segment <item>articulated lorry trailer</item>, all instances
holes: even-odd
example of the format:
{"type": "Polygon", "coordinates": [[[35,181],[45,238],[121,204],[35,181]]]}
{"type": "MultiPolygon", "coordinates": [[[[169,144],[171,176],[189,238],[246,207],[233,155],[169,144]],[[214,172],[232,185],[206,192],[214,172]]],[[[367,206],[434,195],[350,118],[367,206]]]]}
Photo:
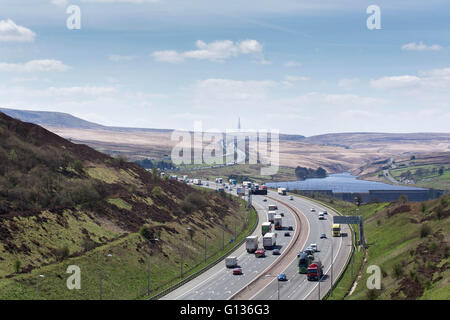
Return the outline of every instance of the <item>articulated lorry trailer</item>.
{"type": "Polygon", "coordinates": [[[263,236],[263,247],[266,249],[272,249],[276,244],[276,234],[271,232],[267,233],[263,236]]]}
{"type": "Polygon", "coordinates": [[[258,236],[250,236],[246,237],[246,248],[247,252],[252,253],[256,251],[258,247],[258,236]]]}
{"type": "Polygon", "coordinates": [[[272,223],[274,223],[274,218],[276,214],[276,211],[268,211],[268,221],[272,223]]]}
{"type": "Polygon", "coordinates": [[[270,222],[263,222],[261,227],[262,235],[266,235],[265,234],[272,231],[272,226],[270,222]]]}
{"type": "Polygon", "coordinates": [[[281,230],[282,228],[282,216],[277,214],[274,217],[274,229],[277,230],[281,230]]]}

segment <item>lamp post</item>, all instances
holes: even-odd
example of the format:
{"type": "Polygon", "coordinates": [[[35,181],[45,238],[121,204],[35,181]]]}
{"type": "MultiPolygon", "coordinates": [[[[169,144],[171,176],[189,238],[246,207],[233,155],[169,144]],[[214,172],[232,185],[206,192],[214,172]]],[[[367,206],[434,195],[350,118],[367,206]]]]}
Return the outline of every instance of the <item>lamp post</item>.
{"type": "Polygon", "coordinates": [[[147,279],[147,295],[150,296],[150,259],[151,255],[150,242],[153,241],[159,241],[158,237],[153,239],[148,239],[149,243],[148,263],[148,267],[147,274],[148,272],[147,279]]]}
{"type": "Polygon", "coordinates": [[[38,275],[36,283],[36,300],[40,299],[39,298],[39,278],[45,278],[45,276],[41,274],[42,275],[38,275]]]}
{"type": "MultiPolygon", "coordinates": [[[[99,256],[100,264],[100,300],[102,300],[103,294],[102,281],[103,283],[103,255],[101,255],[99,256]]],[[[105,256],[108,257],[112,257],[112,254],[109,254],[105,256]]]]}
{"type": "Polygon", "coordinates": [[[269,274],[266,274],[265,277],[272,278],[277,278],[277,299],[280,300],[280,285],[277,276],[269,274]]]}
{"type": "Polygon", "coordinates": [[[333,246],[333,242],[331,238],[331,297],[333,294],[333,267],[334,259],[333,246]]]}

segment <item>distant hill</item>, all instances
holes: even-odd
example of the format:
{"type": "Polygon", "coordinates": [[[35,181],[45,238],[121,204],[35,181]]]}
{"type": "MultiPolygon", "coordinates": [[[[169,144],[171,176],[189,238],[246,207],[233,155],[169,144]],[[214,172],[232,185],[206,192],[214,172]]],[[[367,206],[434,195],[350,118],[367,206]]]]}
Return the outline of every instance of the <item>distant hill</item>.
{"type": "Polygon", "coordinates": [[[57,112],[41,111],[21,110],[2,108],[0,108],[0,111],[16,119],[18,119],[24,122],[28,122],[44,126],[62,127],[69,128],[94,129],[100,129],[104,128],[104,126],[91,122],[78,118],[66,113],[57,112]]]}
{"type": "Polygon", "coordinates": [[[170,132],[174,129],[163,129],[141,128],[132,128],[122,127],[106,126],[84,120],[67,113],[48,111],[41,111],[23,110],[4,108],[0,108],[0,111],[16,119],[26,122],[37,124],[44,127],[60,128],[79,129],[102,130],[107,130],[121,132],[170,132]]]}
{"type": "Polygon", "coordinates": [[[353,132],[349,133],[337,133],[318,135],[305,138],[304,141],[309,143],[318,144],[339,146],[348,148],[352,148],[356,146],[360,147],[366,145],[372,145],[394,143],[427,142],[427,141],[431,142],[442,141],[446,142],[450,141],[450,133],[385,133],[363,132],[353,132]]]}

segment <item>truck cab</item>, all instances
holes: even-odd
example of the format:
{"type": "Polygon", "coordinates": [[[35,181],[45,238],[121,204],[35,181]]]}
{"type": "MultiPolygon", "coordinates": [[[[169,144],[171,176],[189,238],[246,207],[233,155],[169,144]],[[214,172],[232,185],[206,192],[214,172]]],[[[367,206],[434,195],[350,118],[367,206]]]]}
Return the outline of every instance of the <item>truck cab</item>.
{"type": "Polygon", "coordinates": [[[323,274],[323,267],[320,261],[315,261],[309,266],[306,273],[307,273],[307,280],[310,281],[318,281],[322,278],[323,274]]]}

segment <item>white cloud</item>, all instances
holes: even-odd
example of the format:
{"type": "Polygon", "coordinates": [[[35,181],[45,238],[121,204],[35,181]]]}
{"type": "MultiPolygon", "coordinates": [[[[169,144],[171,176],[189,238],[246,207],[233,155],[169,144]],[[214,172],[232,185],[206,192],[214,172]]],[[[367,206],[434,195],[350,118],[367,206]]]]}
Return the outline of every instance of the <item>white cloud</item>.
{"type": "MultiPolygon", "coordinates": [[[[82,2],[89,3],[132,3],[136,4],[149,3],[156,3],[160,1],[161,0],[81,0],[82,2]]],[[[59,1],[61,0],[57,0],[55,1],[59,1]]]]}
{"type": "Polygon", "coordinates": [[[163,51],[157,51],[153,53],[152,54],[153,58],[157,61],[165,62],[174,63],[182,62],[184,59],[183,55],[176,52],[177,51],[171,50],[167,50],[163,51]]]}
{"type": "Polygon", "coordinates": [[[114,54],[113,54],[109,56],[109,60],[114,61],[112,62],[129,61],[136,59],[138,57],[136,56],[126,56],[114,54]]]}
{"type": "Polygon", "coordinates": [[[285,75],[285,80],[288,81],[292,82],[297,81],[306,81],[310,79],[310,78],[302,76],[293,76],[287,75],[286,77],[285,75]]]}
{"type": "Polygon", "coordinates": [[[79,95],[96,96],[103,95],[112,93],[117,89],[114,87],[105,87],[89,86],[84,86],[62,87],[50,87],[43,91],[51,96],[81,96],[79,95]]]}
{"type": "Polygon", "coordinates": [[[51,0],[51,3],[55,5],[61,6],[65,6],[68,5],[68,0],[51,0]]]}
{"type": "Polygon", "coordinates": [[[156,59],[154,60],[172,63],[176,63],[181,62],[187,59],[208,60],[218,62],[222,62],[226,59],[237,56],[240,54],[251,54],[255,55],[262,53],[263,47],[257,40],[246,40],[239,42],[234,42],[230,40],[220,40],[208,43],[201,40],[197,40],[196,45],[197,49],[183,52],[178,52],[173,50],[157,51],[153,52],[152,56],[156,59]]]}
{"type": "Polygon", "coordinates": [[[66,71],[70,69],[70,67],[64,64],[58,60],[54,60],[49,59],[45,60],[32,60],[28,62],[24,63],[3,63],[5,62],[0,63],[0,72],[39,72],[62,71],[66,71]]]}
{"type": "Polygon", "coordinates": [[[268,88],[276,86],[277,82],[266,80],[257,81],[251,80],[247,81],[243,81],[227,79],[206,79],[208,80],[199,81],[194,87],[194,94],[195,98],[194,105],[203,108],[231,108],[235,109],[237,107],[254,107],[266,100],[267,100],[268,88]]]}
{"type": "Polygon", "coordinates": [[[379,79],[373,80],[370,83],[372,87],[379,89],[409,89],[414,88],[429,89],[433,88],[438,89],[450,89],[450,68],[443,68],[441,69],[435,69],[427,71],[422,71],[416,76],[408,75],[383,77],[379,79]]]}
{"type": "Polygon", "coordinates": [[[373,80],[370,83],[372,87],[379,89],[389,89],[408,88],[415,87],[420,85],[421,80],[418,76],[404,75],[402,76],[397,76],[383,77],[379,79],[373,80]]]}
{"type": "Polygon", "coordinates": [[[302,64],[296,61],[289,61],[285,63],[284,66],[287,67],[298,67],[302,66],[302,64]]]}
{"type": "Polygon", "coordinates": [[[360,83],[360,79],[358,78],[343,78],[339,80],[338,85],[339,87],[348,88],[354,87],[354,86],[359,84],[360,83]]]}
{"type": "Polygon", "coordinates": [[[0,41],[7,42],[33,42],[35,38],[36,34],[32,31],[26,27],[20,26],[15,23],[10,19],[6,20],[0,20],[0,41]]]}
{"type": "Polygon", "coordinates": [[[402,50],[409,51],[437,51],[441,50],[441,46],[436,44],[432,45],[426,45],[422,42],[417,43],[415,42],[410,42],[412,43],[408,43],[402,46],[402,50]]]}

